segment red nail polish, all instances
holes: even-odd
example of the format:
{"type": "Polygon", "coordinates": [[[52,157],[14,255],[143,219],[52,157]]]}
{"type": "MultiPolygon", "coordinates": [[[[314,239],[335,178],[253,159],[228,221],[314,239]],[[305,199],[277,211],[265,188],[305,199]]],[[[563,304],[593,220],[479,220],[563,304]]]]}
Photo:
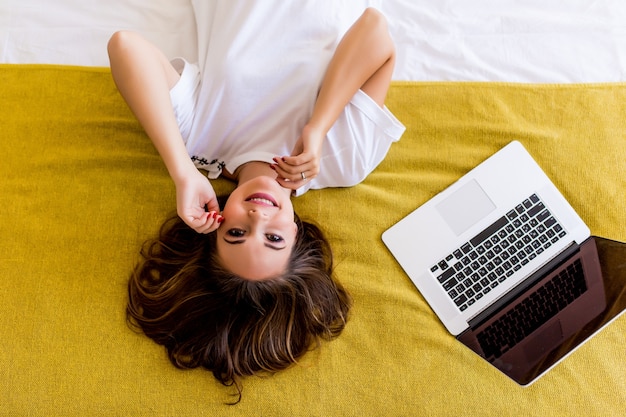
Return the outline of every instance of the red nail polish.
{"type": "Polygon", "coordinates": [[[269,166],[272,170],[276,170],[276,167],[274,165],[270,164],[269,166]]]}
{"type": "Polygon", "coordinates": [[[221,217],[217,219],[217,223],[220,224],[225,220],[223,219],[225,218],[221,217]]]}

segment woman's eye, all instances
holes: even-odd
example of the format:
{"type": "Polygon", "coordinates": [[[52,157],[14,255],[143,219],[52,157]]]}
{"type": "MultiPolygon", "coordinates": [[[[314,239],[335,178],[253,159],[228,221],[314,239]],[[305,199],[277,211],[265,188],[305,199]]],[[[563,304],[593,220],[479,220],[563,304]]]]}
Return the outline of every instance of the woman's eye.
{"type": "Polygon", "coordinates": [[[243,237],[245,232],[243,230],[239,229],[229,229],[227,233],[228,233],[229,236],[236,237],[243,237]]]}
{"type": "Polygon", "coordinates": [[[266,237],[268,240],[275,243],[275,242],[279,242],[283,241],[283,238],[281,236],[273,234],[267,234],[266,237]]]}

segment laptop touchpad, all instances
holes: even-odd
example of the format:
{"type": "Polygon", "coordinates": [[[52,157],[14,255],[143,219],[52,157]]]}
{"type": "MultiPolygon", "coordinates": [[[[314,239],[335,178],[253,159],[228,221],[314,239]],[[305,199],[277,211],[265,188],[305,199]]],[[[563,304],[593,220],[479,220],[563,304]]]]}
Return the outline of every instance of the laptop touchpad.
{"type": "Polygon", "coordinates": [[[476,180],[471,180],[437,205],[436,207],[439,213],[456,235],[460,235],[495,209],[496,207],[476,180]]]}

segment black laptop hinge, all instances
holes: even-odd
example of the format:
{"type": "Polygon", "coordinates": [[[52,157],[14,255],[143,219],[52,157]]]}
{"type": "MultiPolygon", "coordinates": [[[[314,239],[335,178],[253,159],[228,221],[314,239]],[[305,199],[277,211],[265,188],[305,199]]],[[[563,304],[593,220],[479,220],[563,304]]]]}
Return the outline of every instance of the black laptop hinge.
{"type": "Polygon", "coordinates": [[[579,251],[579,245],[574,242],[573,243],[547,263],[534,272],[528,279],[523,280],[516,286],[511,289],[492,304],[468,322],[470,328],[474,329],[478,327],[488,320],[494,315],[510,304],[517,297],[556,269],[572,256],[579,251]]]}

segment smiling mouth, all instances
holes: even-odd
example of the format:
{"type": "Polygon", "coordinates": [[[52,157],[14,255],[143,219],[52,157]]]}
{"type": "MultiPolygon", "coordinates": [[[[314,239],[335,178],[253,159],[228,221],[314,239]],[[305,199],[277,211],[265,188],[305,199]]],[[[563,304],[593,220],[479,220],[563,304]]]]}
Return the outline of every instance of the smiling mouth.
{"type": "Polygon", "coordinates": [[[278,207],[278,205],[275,199],[271,196],[267,194],[261,193],[250,195],[245,201],[260,205],[272,207],[278,207]]]}

